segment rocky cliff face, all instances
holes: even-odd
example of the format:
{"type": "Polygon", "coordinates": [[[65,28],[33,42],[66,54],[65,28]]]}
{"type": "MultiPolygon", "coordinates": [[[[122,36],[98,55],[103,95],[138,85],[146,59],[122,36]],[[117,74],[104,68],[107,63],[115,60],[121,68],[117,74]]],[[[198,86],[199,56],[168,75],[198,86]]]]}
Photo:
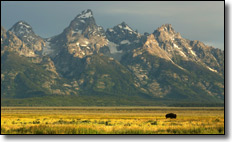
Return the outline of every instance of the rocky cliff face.
{"type": "Polygon", "coordinates": [[[33,31],[31,26],[27,23],[23,21],[19,21],[9,30],[6,33],[2,27],[1,34],[2,40],[1,45],[2,49],[14,51],[18,52],[21,55],[28,57],[34,57],[38,56],[37,53],[40,52],[45,45],[44,39],[43,39],[35,34],[33,31]]]}
{"type": "Polygon", "coordinates": [[[50,40],[52,41],[51,42],[56,45],[61,46],[66,49],[68,53],[73,55],[73,57],[83,58],[84,57],[88,55],[91,55],[95,53],[99,53],[100,49],[106,45],[107,44],[107,40],[105,34],[105,32],[102,27],[97,25],[93,16],[93,14],[91,10],[86,10],[81,13],[77,15],[73,21],[71,21],[70,25],[59,35],[50,40]]]}
{"type": "Polygon", "coordinates": [[[109,41],[107,45],[108,48],[109,46],[110,53],[109,57],[110,56],[120,61],[122,56],[127,52],[131,52],[132,50],[140,47],[143,45],[146,38],[144,35],[142,35],[136,31],[135,31],[124,22],[121,23],[112,28],[107,29],[106,34],[107,37],[109,41]]]}
{"type": "Polygon", "coordinates": [[[166,24],[161,26],[151,34],[147,36],[146,40],[142,47],[135,49],[131,52],[126,54],[121,61],[124,64],[129,67],[129,68],[135,75],[137,79],[137,85],[140,86],[143,91],[149,94],[152,94],[157,97],[168,97],[181,98],[193,96],[197,96],[198,91],[205,92],[205,95],[218,97],[219,98],[224,98],[224,92],[223,94],[224,85],[223,81],[224,63],[224,52],[218,49],[206,46],[206,45],[199,41],[192,41],[182,38],[180,34],[175,32],[173,28],[170,24],[166,24]],[[213,79],[216,75],[219,80],[216,84],[213,79]],[[180,91],[185,88],[188,93],[180,91]],[[182,84],[186,87],[181,88],[180,84],[182,84]],[[202,76],[204,73],[207,77],[202,76]],[[214,89],[211,88],[217,88],[217,91],[214,89]]]}
{"type": "Polygon", "coordinates": [[[34,33],[33,29],[32,28],[29,24],[24,21],[20,21],[16,23],[9,31],[15,34],[25,45],[26,46],[30,49],[35,52],[43,50],[42,49],[42,48],[45,44],[43,39],[34,33]]]}
{"type": "Polygon", "coordinates": [[[112,97],[117,96],[133,98],[137,101],[142,98],[155,101],[182,102],[223,102],[224,98],[224,51],[213,47],[210,47],[199,41],[192,41],[184,38],[169,24],[163,25],[150,34],[141,34],[134,30],[124,22],[106,30],[96,24],[92,10],[85,10],[76,16],[71,22],[69,26],[60,34],[47,39],[44,39],[35,34],[31,26],[27,23],[23,21],[18,21],[8,32],[1,26],[1,86],[2,90],[0,94],[4,97],[21,98],[40,96],[54,95],[99,96],[103,94],[112,97]]]}
{"type": "Polygon", "coordinates": [[[16,35],[11,32],[6,32],[4,28],[2,26],[1,31],[1,53],[3,53],[7,50],[13,51],[17,51],[18,53],[22,55],[20,48],[23,46],[22,42],[16,35]]]}
{"type": "Polygon", "coordinates": [[[58,72],[65,76],[71,77],[72,76],[76,75],[78,67],[77,66],[74,70],[72,66],[72,65],[81,66],[79,62],[81,59],[94,54],[98,54],[109,51],[108,50],[108,48],[104,46],[106,46],[108,42],[107,38],[106,38],[104,29],[100,26],[97,25],[93,16],[93,14],[91,10],[87,10],[83,11],[79,14],[71,21],[70,25],[66,28],[64,30],[61,34],[47,40],[46,44],[48,45],[43,49],[43,54],[48,56],[52,58],[58,70],[58,72]],[[63,59],[65,58],[66,60],[63,59]]]}

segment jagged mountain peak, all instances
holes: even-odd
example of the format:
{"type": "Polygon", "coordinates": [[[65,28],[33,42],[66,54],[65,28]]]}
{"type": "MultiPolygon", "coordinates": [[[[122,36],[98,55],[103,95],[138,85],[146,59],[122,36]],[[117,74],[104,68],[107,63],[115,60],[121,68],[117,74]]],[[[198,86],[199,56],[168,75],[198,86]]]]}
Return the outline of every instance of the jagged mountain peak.
{"type": "Polygon", "coordinates": [[[17,23],[13,25],[11,29],[9,31],[13,32],[13,33],[21,35],[20,34],[30,33],[28,32],[33,32],[34,33],[31,26],[26,22],[24,21],[18,21],[17,23]]]}
{"type": "Polygon", "coordinates": [[[65,29],[64,33],[68,35],[71,35],[71,37],[75,37],[77,36],[84,35],[85,37],[89,37],[93,35],[105,36],[105,32],[103,28],[102,27],[97,25],[93,16],[93,12],[89,9],[83,11],[75,17],[75,19],[71,21],[70,26],[65,29]]]}
{"type": "Polygon", "coordinates": [[[153,33],[159,42],[164,42],[168,41],[172,42],[177,39],[181,39],[182,38],[179,32],[176,33],[172,25],[170,24],[165,24],[155,30],[153,33]]]}
{"type": "Polygon", "coordinates": [[[93,12],[89,9],[83,11],[79,14],[73,19],[68,27],[59,35],[51,39],[52,44],[61,45],[65,48],[67,49],[67,53],[70,54],[75,57],[82,58],[88,55],[92,55],[92,54],[100,52],[100,48],[104,47],[107,43],[108,40],[106,38],[104,29],[100,26],[97,25],[93,16],[93,12]]]}
{"type": "Polygon", "coordinates": [[[17,46],[17,48],[15,48],[16,51],[20,53],[20,55],[23,55],[29,57],[36,57],[37,55],[36,51],[41,51],[43,46],[45,45],[44,39],[34,33],[34,32],[31,25],[24,21],[19,21],[11,27],[7,33],[11,35],[13,35],[17,37],[20,41],[19,43],[22,42],[21,45],[22,46],[17,46]]]}
{"type": "Polygon", "coordinates": [[[170,24],[163,24],[163,25],[157,28],[154,32],[155,33],[163,33],[163,32],[171,34],[176,34],[176,33],[172,25],[170,24]]]}
{"type": "Polygon", "coordinates": [[[93,12],[89,9],[83,11],[79,14],[78,14],[76,18],[83,19],[93,17],[93,12]]]}
{"type": "Polygon", "coordinates": [[[21,25],[27,28],[31,28],[31,25],[26,22],[27,21],[22,20],[18,21],[15,25],[16,26],[17,25],[21,25]]]}
{"type": "Polygon", "coordinates": [[[17,23],[12,26],[9,30],[9,31],[14,33],[17,37],[26,43],[29,43],[34,42],[39,39],[43,39],[42,38],[36,35],[33,30],[31,26],[31,25],[24,21],[18,21],[17,23]]]}
{"type": "Polygon", "coordinates": [[[130,41],[131,42],[136,40],[137,41],[140,37],[141,35],[136,31],[135,31],[129,26],[124,22],[121,23],[117,25],[112,28],[107,29],[106,34],[108,39],[113,42],[119,44],[123,41],[123,43],[126,42],[130,41]]]}
{"type": "Polygon", "coordinates": [[[128,23],[127,25],[123,20],[123,22],[114,27],[113,29],[117,29],[116,28],[121,30],[124,31],[128,31],[133,33],[137,33],[130,27],[129,27],[128,23]]]}
{"type": "Polygon", "coordinates": [[[117,25],[112,28],[108,28],[107,31],[109,33],[115,33],[128,34],[126,33],[135,34],[140,34],[138,32],[133,30],[130,26],[123,21],[123,22],[117,25]]]}
{"type": "Polygon", "coordinates": [[[118,24],[118,26],[121,25],[123,27],[127,27],[128,25],[123,21],[122,23],[118,24]]]}
{"type": "Polygon", "coordinates": [[[164,29],[164,31],[173,31],[174,33],[174,30],[171,24],[164,24],[160,27],[164,29]]]}
{"type": "Polygon", "coordinates": [[[86,9],[88,10],[85,10],[78,14],[71,23],[70,26],[77,25],[75,26],[82,25],[96,24],[95,21],[94,16],[93,18],[93,13],[90,9],[86,9]]]}
{"type": "Polygon", "coordinates": [[[89,9],[85,10],[78,14],[71,23],[70,26],[74,26],[83,25],[95,24],[95,20],[93,16],[93,12],[89,9]]]}

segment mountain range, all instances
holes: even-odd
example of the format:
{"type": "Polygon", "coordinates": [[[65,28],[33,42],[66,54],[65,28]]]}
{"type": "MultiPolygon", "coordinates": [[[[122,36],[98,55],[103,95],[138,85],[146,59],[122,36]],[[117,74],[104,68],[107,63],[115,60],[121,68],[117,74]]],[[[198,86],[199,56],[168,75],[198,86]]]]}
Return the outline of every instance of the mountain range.
{"type": "Polygon", "coordinates": [[[74,18],[68,27],[64,29],[62,33],[49,38],[43,38],[36,34],[28,23],[24,21],[20,21],[15,24],[7,31],[1,25],[1,102],[2,106],[224,106],[224,51],[207,45],[202,42],[183,38],[180,33],[176,32],[171,24],[164,24],[152,32],[142,34],[132,28],[124,22],[106,30],[102,27],[96,24],[92,11],[90,9],[83,11],[74,18]]]}

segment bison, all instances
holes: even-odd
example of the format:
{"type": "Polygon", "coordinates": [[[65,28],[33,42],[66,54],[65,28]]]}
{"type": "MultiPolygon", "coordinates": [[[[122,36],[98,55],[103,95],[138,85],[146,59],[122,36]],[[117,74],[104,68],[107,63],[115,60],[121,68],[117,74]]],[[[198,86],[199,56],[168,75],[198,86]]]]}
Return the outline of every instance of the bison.
{"type": "Polygon", "coordinates": [[[170,113],[166,114],[166,119],[169,118],[173,119],[174,117],[174,120],[177,116],[177,115],[173,113],[170,113]]]}

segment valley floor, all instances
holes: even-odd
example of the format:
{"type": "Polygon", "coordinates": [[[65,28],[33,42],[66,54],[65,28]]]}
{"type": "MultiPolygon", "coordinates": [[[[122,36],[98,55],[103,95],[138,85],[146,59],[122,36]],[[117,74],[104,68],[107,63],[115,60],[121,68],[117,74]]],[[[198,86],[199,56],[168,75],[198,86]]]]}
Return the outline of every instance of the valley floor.
{"type": "Polygon", "coordinates": [[[1,134],[224,134],[224,107],[1,107],[1,134]],[[166,119],[165,115],[171,112],[177,114],[177,119],[166,119]]]}

